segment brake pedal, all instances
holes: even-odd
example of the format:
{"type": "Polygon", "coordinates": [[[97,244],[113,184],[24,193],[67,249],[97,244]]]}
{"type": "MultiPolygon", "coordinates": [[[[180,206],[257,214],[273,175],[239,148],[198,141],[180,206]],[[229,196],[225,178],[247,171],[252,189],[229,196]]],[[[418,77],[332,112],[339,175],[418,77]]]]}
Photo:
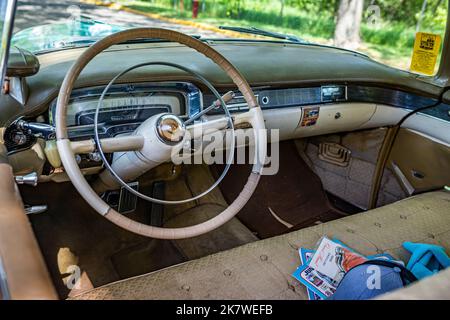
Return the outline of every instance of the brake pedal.
{"type": "MultiPolygon", "coordinates": [[[[137,206],[137,201],[138,197],[127,189],[123,187],[122,187],[120,191],[119,201],[118,206],[118,212],[122,214],[125,214],[130,213],[135,211],[137,206]]],[[[139,183],[137,182],[131,182],[133,183],[128,183],[128,186],[137,191],[138,191],[139,187],[139,183]]]]}

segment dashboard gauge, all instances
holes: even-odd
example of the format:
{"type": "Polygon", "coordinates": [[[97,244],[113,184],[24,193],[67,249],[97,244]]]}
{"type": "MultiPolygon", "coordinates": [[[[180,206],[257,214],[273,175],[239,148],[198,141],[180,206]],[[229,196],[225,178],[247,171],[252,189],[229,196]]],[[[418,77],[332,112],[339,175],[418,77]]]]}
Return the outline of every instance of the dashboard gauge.
{"type": "MultiPolygon", "coordinates": [[[[106,97],[99,112],[99,123],[103,123],[112,124],[142,121],[156,114],[171,112],[178,114],[182,114],[182,108],[184,104],[184,100],[183,95],[168,93],[166,94],[155,94],[143,97],[106,97]]],[[[67,115],[67,122],[68,126],[92,125],[94,123],[95,111],[98,103],[98,99],[87,99],[79,101],[75,101],[69,105],[69,109],[67,115]]]]}
{"type": "MultiPolygon", "coordinates": [[[[187,117],[200,111],[202,107],[202,96],[200,90],[192,83],[159,83],[123,84],[113,85],[107,93],[99,111],[98,125],[100,137],[111,137],[121,134],[132,132],[145,120],[157,114],[172,113],[182,118],[187,117]]],[[[73,91],[67,113],[67,124],[70,139],[83,139],[94,136],[94,121],[96,108],[104,87],[92,87],[94,88],[79,89],[73,91]]],[[[56,101],[54,101],[49,111],[50,124],[53,124],[56,108],[56,101]]]]}

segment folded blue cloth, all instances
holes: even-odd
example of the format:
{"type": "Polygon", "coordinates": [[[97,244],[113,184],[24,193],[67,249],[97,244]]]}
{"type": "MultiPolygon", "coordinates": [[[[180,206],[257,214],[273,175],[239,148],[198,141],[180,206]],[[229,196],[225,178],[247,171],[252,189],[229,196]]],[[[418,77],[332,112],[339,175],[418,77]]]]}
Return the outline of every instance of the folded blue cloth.
{"type": "Polygon", "coordinates": [[[433,275],[446,268],[450,267],[450,258],[446,253],[444,248],[440,246],[428,244],[423,244],[408,242],[403,243],[403,247],[407,250],[412,254],[410,259],[407,265],[407,269],[411,271],[417,279],[422,279],[428,276],[433,275]]]}

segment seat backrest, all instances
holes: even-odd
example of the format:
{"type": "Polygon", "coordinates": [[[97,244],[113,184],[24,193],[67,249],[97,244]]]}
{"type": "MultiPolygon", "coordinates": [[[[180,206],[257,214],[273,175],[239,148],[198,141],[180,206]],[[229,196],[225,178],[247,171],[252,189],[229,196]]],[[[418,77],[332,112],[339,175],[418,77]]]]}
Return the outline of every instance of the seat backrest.
{"type": "Polygon", "coordinates": [[[444,270],[433,276],[425,278],[422,280],[402,289],[377,297],[377,299],[382,300],[450,300],[450,267],[449,269],[444,270]]]}

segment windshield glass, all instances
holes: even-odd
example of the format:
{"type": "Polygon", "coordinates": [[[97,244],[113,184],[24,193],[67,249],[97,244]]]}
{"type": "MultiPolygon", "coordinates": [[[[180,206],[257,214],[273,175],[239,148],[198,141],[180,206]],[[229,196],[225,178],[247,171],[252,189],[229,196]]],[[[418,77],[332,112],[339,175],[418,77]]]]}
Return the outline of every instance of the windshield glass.
{"type": "Polygon", "coordinates": [[[428,47],[436,52],[436,62],[431,64],[432,74],[438,69],[440,53],[447,23],[448,0],[410,0],[406,1],[390,0],[124,0],[102,1],[85,0],[81,1],[65,0],[19,0],[14,33],[13,44],[35,52],[87,45],[111,33],[128,28],[143,26],[169,28],[206,39],[261,39],[277,41],[286,41],[303,45],[314,44],[332,46],[361,52],[380,62],[401,69],[416,71],[421,69],[413,66],[417,61],[412,60],[416,37],[421,49],[428,47]]]}

